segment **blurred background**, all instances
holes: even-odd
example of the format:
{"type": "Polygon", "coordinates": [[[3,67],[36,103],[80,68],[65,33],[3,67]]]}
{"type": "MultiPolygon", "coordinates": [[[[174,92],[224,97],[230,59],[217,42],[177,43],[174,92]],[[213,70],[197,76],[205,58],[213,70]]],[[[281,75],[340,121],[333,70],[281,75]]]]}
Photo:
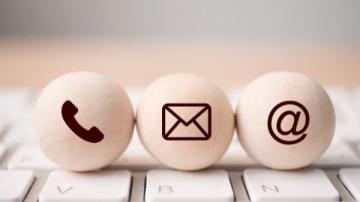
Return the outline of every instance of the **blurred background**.
{"type": "Polygon", "coordinates": [[[22,86],[40,88],[52,79],[63,73],[82,70],[96,71],[104,74],[127,86],[144,86],[162,75],[178,72],[187,72],[199,74],[208,77],[223,87],[242,86],[260,74],[276,70],[286,70],[304,72],[317,79],[325,85],[336,85],[357,86],[360,81],[360,1],[309,0],[253,0],[249,1],[233,0],[152,0],[75,0],[48,1],[44,0],[0,0],[0,86],[22,86]]]}

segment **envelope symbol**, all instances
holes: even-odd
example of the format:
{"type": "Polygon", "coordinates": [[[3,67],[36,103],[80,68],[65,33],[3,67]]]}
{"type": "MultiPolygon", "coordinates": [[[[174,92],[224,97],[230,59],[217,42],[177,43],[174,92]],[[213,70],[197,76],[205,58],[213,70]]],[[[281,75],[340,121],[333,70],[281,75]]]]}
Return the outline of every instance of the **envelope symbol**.
{"type": "Polygon", "coordinates": [[[162,106],[162,135],[165,140],[208,140],[211,136],[211,106],[206,103],[168,103],[162,106]]]}

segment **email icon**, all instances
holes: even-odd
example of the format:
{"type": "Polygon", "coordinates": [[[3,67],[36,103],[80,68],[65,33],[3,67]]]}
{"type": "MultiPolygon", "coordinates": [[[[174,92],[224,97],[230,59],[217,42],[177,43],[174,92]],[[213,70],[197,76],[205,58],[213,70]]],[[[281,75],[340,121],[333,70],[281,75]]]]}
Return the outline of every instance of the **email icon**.
{"type": "Polygon", "coordinates": [[[211,106],[206,103],[168,103],[162,106],[162,135],[165,140],[208,140],[211,136],[211,106]]]}

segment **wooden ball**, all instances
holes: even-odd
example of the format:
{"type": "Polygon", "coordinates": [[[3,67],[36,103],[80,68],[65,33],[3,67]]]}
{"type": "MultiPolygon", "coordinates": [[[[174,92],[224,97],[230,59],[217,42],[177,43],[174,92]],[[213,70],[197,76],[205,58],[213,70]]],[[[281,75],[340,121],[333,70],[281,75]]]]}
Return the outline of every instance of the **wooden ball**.
{"type": "Polygon", "coordinates": [[[137,127],[141,142],[152,156],[164,164],[172,168],[182,170],[196,170],[205,168],[211,165],[215,162],[223,155],[231,141],[234,130],[234,114],[228,100],[223,91],[211,82],[201,77],[190,74],[175,74],[163,77],[154,82],[146,91],[140,101],[137,110],[137,127]]]}
{"type": "Polygon", "coordinates": [[[132,106],[126,93],[118,84],[102,75],[96,73],[86,72],[77,72],[68,74],[60,77],[51,82],[43,91],[38,100],[35,112],[35,125],[38,143],[42,150],[49,159],[65,169],[76,171],[87,171],[101,168],[107,165],[123,153],[130,141],[132,134],[134,123],[134,116],[132,106]]]}
{"type": "Polygon", "coordinates": [[[312,79],[304,75],[298,73],[284,72],[277,72],[262,76],[254,81],[245,88],[238,102],[236,111],[237,119],[237,131],[241,143],[250,156],[265,166],[277,169],[296,169],[309,165],[320,157],[330,144],[333,137],[335,124],[335,115],[333,106],[326,91],[317,83],[312,79]]]}

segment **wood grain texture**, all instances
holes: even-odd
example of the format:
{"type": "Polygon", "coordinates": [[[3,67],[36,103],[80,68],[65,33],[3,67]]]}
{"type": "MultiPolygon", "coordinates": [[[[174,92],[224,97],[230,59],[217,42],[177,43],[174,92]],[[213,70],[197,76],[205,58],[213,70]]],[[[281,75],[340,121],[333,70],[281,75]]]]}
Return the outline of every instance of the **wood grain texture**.
{"type": "Polygon", "coordinates": [[[244,89],[237,103],[236,113],[237,127],[237,133],[240,141],[245,150],[252,158],[265,166],[276,169],[287,170],[299,169],[309,165],[318,159],[326,150],[330,144],[334,135],[335,123],[335,114],[334,109],[329,97],[322,87],[314,81],[303,75],[285,72],[280,72],[265,75],[259,78],[254,81],[244,89]]]}
{"type": "Polygon", "coordinates": [[[144,93],[137,106],[136,121],[136,125],[140,140],[148,152],[157,160],[171,168],[181,170],[199,170],[210,166],[223,156],[231,142],[234,132],[234,113],[230,104],[224,92],[207,79],[189,74],[172,74],[158,79],[149,86],[144,93]]]}
{"type": "Polygon", "coordinates": [[[63,75],[53,81],[44,89],[39,97],[34,111],[35,129],[36,137],[38,144],[48,159],[65,169],[75,171],[86,171],[95,170],[104,167],[117,158],[124,152],[130,141],[133,133],[134,121],[134,113],[129,99],[126,93],[119,85],[100,74],[86,72],[63,75]],[[64,115],[64,104],[68,101],[72,102],[77,111],[70,112],[70,114],[64,115]],[[103,137],[98,141],[89,141],[91,137],[98,135],[99,131],[103,137]],[[94,128],[98,131],[94,133],[94,128]]]}
{"type": "Polygon", "coordinates": [[[242,86],[261,74],[276,70],[285,70],[298,71],[309,75],[325,85],[338,85],[355,86],[360,84],[360,46],[344,46],[337,44],[305,43],[279,43],[261,42],[256,43],[242,42],[183,41],[128,41],[104,39],[58,39],[54,38],[44,39],[36,39],[12,38],[10,39],[0,39],[0,86],[28,86],[36,88],[41,88],[54,78],[64,73],[81,70],[96,71],[117,80],[121,84],[127,86],[145,86],[163,75],[178,72],[183,72],[199,74],[212,80],[222,87],[242,86]]]}

